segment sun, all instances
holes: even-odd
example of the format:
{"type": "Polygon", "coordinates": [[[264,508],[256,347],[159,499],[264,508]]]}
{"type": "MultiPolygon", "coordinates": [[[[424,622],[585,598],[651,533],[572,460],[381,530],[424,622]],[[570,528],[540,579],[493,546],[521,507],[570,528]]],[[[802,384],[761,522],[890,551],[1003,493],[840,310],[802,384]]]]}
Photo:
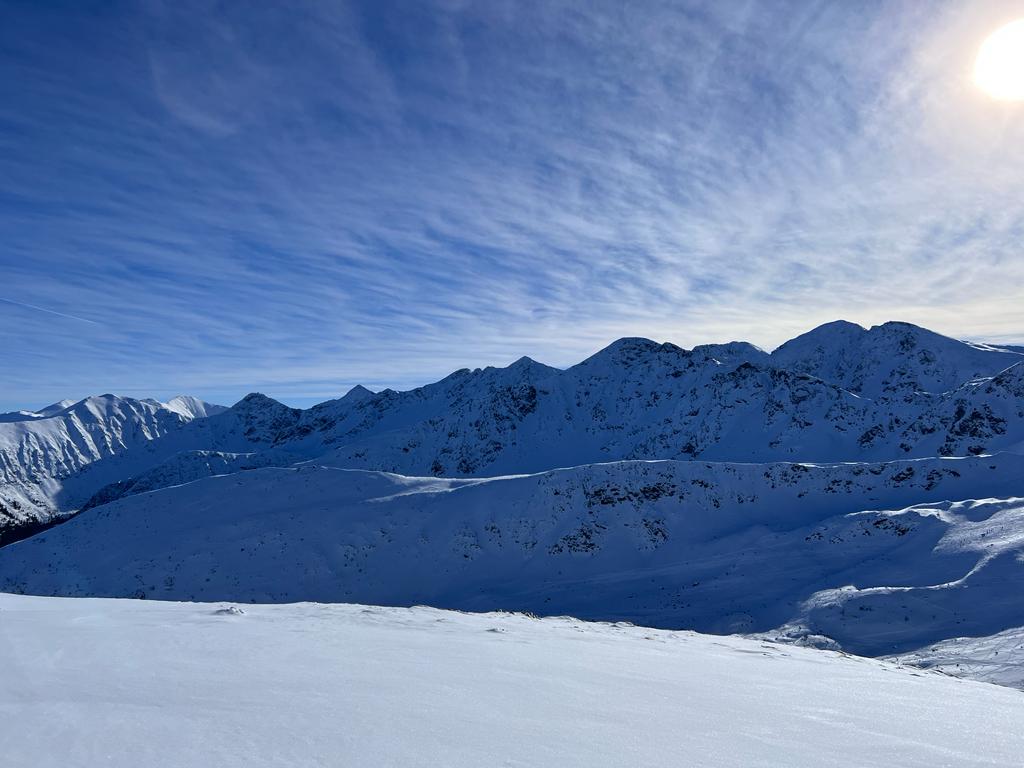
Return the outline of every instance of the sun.
{"type": "Polygon", "coordinates": [[[979,50],[975,64],[974,77],[975,83],[994,98],[1004,100],[1024,100],[1024,19],[1019,19],[1003,26],[989,36],[984,42],[979,50]]]}

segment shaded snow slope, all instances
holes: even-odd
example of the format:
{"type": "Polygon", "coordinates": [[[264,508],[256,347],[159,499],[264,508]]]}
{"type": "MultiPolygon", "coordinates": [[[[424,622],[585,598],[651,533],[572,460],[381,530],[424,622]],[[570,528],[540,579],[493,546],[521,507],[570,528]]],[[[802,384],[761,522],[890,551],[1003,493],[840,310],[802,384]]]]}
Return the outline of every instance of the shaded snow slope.
{"type": "Polygon", "coordinates": [[[198,450],[178,453],[153,468],[125,480],[106,485],[90,497],[81,507],[83,511],[124,497],[190,482],[203,478],[272,466],[284,466],[296,462],[300,457],[283,451],[273,450],[245,453],[198,450]]]}
{"type": "Polygon", "coordinates": [[[483,479],[414,478],[306,464],[292,469],[254,469],[128,497],[84,512],[66,524],[0,550],[0,590],[39,594],[276,602],[304,600],[434,605],[467,609],[514,609],[718,632],[765,632],[781,626],[780,634],[802,641],[824,634],[848,650],[874,655],[916,648],[959,634],[988,634],[1024,624],[1024,604],[1018,598],[1024,537],[1024,489],[1024,456],[1006,455],[859,465],[713,464],[702,462],[620,462],[530,475],[483,479]],[[1006,500],[972,503],[942,501],[991,496],[1006,500]]]}
{"type": "Polygon", "coordinates": [[[44,768],[102,764],[111,768],[303,765],[402,766],[660,766],[757,767],[1019,766],[1024,747],[1024,697],[1017,691],[830,653],[748,640],[504,614],[467,615],[425,608],[401,609],[348,605],[226,606],[102,600],[70,600],[0,596],[0,736],[6,764],[44,768]]]}
{"type": "MultiPolygon", "coordinates": [[[[865,654],[901,653],[921,647],[923,640],[933,641],[966,635],[983,636],[1024,625],[1020,588],[1024,580],[1024,497],[920,504],[886,513],[883,525],[892,526],[896,533],[917,538],[922,527],[931,526],[942,533],[925,544],[929,549],[914,570],[908,570],[902,579],[883,584],[865,579],[855,572],[850,573],[850,583],[816,592],[803,602],[798,618],[781,635],[821,635],[835,639],[848,651],[865,654]]],[[[831,532],[822,530],[822,541],[831,532]]]]}

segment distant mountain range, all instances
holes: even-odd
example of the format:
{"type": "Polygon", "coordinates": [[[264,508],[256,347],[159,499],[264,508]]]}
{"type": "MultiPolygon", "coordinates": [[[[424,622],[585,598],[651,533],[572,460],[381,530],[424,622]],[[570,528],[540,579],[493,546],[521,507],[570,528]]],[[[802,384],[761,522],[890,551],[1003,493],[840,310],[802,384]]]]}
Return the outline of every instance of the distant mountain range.
{"type": "Polygon", "coordinates": [[[767,353],[748,343],[700,346],[690,350],[637,338],[622,339],[565,371],[522,358],[508,367],[457,371],[441,381],[406,392],[355,388],[346,395],[302,411],[254,392],[229,409],[185,397],[163,404],[108,395],[0,416],[0,528],[43,522],[127,494],[223,472],[328,456],[333,465],[418,475],[466,477],[528,472],[614,460],[653,459],[735,461],[872,461],[922,457],[972,455],[1024,447],[1024,354],[1011,349],[960,342],[905,323],[889,323],[866,330],[849,322],[826,324],[767,353]]]}
{"type": "Polygon", "coordinates": [[[822,326],[768,353],[744,342],[684,349],[643,339],[624,338],[564,371],[523,358],[507,367],[457,371],[439,382],[405,392],[353,389],[343,397],[300,411],[254,392],[228,409],[184,397],[165,403],[105,395],[0,417],[0,535],[14,541],[71,515],[71,521],[0,550],[0,590],[44,594],[257,601],[319,600],[561,613],[715,632],[745,632],[876,655],[912,652],[962,634],[991,635],[1024,626],[1024,606],[1018,599],[1024,565],[1024,354],[1018,349],[960,342],[902,322],[866,328],[839,321],[822,326]]]}

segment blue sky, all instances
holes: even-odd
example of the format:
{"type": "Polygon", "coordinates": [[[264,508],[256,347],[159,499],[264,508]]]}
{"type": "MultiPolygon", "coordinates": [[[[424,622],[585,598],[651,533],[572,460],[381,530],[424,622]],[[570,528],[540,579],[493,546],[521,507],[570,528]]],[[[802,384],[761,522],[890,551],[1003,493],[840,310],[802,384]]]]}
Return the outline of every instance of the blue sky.
{"type": "Polygon", "coordinates": [[[899,318],[963,338],[1024,340],[1024,103],[995,102],[970,83],[973,56],[986,34],[1024,12],[1020,2],[512,2],[254,2],[0,2],[0,410],[103,392],[162,397],[184,392],[228,403],[255,389],[300,406],[338,395],[352,385],[408,387],[434,380],[457,368],[507,363],[524,354],[556,366],[574,363],[620,335],[641,335],[682,345],[744,338],[768,348],[815,325],[840,317],[867,325],[899,318]]]}

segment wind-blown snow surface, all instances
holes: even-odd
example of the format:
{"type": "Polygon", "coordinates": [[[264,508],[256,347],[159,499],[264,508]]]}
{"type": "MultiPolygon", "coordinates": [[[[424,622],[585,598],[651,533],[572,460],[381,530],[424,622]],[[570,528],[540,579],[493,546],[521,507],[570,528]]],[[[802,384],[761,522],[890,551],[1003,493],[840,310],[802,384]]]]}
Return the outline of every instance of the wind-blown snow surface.
{"type": "Polygon", "coordinates": [[[1024,455],[1006,455],[869,464],[715,464],[703,462],[620,462],[528,475],[483,479],[416,478],[307,464],[292,468],[266,468],[219,476],[124,498],[86,511],[69,522],[0,551],[0,590],[32,594],[274,602],[305,600],[409,605],[417,603],[472,610],[512,609],[716,632],[771,632],[801,643],[830,644],[867,655],[903,652],[961,634],[987,635],[1024,624],[1024,602],[1019,599],[1024,568],[1024,455]],[[992,496],[1002,500],[948,502],[992,496]]]}
{"type": "Polygon", "coordinates": [[[89,765],[130,768],[291,765],[412,766],[683,766],[736,767],[1019,766],[1024,749],[1024,697],[1020,692],[931,673],[911,672],[887,663],[749,640],[502,614],[466,615],[425,608],[402,609],[339,605],[244,606],[242,614],[223,606],[133,601],[0,597],[0,737],[5,765],[44,768],[89,765]]]}

